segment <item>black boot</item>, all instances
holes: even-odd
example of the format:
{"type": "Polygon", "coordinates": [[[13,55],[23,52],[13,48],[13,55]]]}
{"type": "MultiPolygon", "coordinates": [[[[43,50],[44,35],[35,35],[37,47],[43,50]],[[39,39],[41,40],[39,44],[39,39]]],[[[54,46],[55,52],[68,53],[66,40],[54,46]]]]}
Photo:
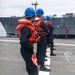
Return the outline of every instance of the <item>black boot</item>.
{"type": "Polygon", "coordinates": [[[56,56],[57,55],[53,53],[49,54],[52,56],[56,56]]]}
{"type": "Polygon", "coordinates": [[[47,55],[44,56],[47,57],[47,55]]]}
{"type": "Polygon", "coordinates": [[[53,50],[56,50],[54,47],[53,50]]]}
{"type": "Polygon", "coordinates": [[[47,59],[44,60],[47,61],[47,59]]]}
{"type": "Polygon", "coordinates": [[[40,66],[40,71],[49,71],[51,70],[47,68],[43,65],[40,66]]]}

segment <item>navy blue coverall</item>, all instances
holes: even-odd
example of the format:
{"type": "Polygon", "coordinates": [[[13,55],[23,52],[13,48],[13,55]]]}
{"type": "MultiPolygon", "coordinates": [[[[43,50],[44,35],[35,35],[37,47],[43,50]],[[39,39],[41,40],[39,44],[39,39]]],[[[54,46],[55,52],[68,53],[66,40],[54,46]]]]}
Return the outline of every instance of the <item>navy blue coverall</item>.
{"type": "Polygon", "coordinates": [[[21,50],[20,48],[21,54],[23,58],[26,63],[26,69],[29,75],[38,75],[38,69],[33,63],[31,59],[31,57],[33,53],[33,44],[32,43],[27,41],[27,40],[30,36],[30,31],[28,27],[24,27],[22,30],[21,39],[20,37],[21,50]]]}
{"type": "MultiPolygon", "coordinates": [[[[40,65],[44,65],[45,57],[46,53],[47,43],[46,35],[41,36],[43,34],[39,35],[42,37],[41,38],[39,42],[37,44],[37,54],[38,64],[40,65]]],[[[45,23],[43,22],[40,23],[41,28],[43,28],[44,29],[47,34],[48,32],[48,30],[45,23]]]]}
{"type": "Polygon", "coordinates": [[[47,36],[47,44],[51,44],[51,48],[49,49],[51,49],[51,53],[53,53],[53,42],[54,38],[53,33],[54,27],[53,26],[49,24],[48,27],[48,28],[50,31],[50,32],[47,36]]]}

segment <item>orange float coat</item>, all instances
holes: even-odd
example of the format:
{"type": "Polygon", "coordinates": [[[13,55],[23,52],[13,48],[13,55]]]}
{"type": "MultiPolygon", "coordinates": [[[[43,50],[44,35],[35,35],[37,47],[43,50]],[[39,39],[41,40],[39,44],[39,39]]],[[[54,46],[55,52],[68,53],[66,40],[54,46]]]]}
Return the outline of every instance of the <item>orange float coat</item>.
{"type": "Polygon", "coordinates": [[[34,28],[34,26],[31,22],[31,21],[24,19],[19,19],[18,22],[19,24],[16,28],[16,30],[19,30],[18,36],[19,40],[21,36],[21,32],[23,28],[23,27],[27,26],[28,27],[30,31],[30,35],[31,35],[28,39],[28,41],[33,43],[37,42],[36,34],[34,28]]]}
{"type": "Polygon", "coordinates": [[[46,25],[46,26],[51,25],[52,25],[52,22],[48,21],[45,21],[46,25]]]}
{"type": "Polygon", "coordinates": [[[44,21],[40,18],[36,18],[34,24],[34,26],[37,32],[37,34],[45,34],[46,33],[42,27],[41,29],[40,23],[44,21]]]}

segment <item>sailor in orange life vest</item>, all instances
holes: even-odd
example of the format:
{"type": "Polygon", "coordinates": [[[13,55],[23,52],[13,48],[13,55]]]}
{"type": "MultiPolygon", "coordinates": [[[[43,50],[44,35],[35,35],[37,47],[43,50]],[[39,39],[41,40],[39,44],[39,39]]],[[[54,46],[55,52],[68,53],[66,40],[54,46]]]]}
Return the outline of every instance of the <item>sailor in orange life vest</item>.
{"type": "Polygon", "coordinates": [[[47,69],[44,64],[46,52],[47,45],[46,34],[48,34],[48,30],[45,23],[44,22],[42,18],[44,13],[43,9],[40,8],[36,10],[37,17],[35,19],[34,26],[36,30],[38,35],[41,36],[40,40],[37,44],[37,52],[36,56],[37,54],[38,63],[40,66],[40,70],[43,71],[50,71],[50,69],[47,69]]]}
{"type": "Polygon", "coordinates": [[[35,10],[32,8],[30,7],[26,9],[24,14],[25,14],[26,19],[24,18],[18,20],[19,25],[16,27],[16,31],[17,30],[21,31],[19,32],[19,36],[21,48],[20,47],[21,54],[26,64],[26,69],[29,75],[38,75],[38,71],[37,62],[35,62],[35,59],[33,62],[34,57],[35,58],[33,54],[34,53],[33,50],[33,43],[34,43],[38,42],[40,37],[36,37],[36,35],[33,24],[35,17],[35,10]],[[33,57],[33,59],[30,58],[33,57]]]}
{"type": "Polygon", "coordinates": [[[54,40],[53,36],[53,32],[54,28],[52,24],[50,16],[45,16],[45,21],[46,25],[50,31],[50,32],[47,36],[47,44],[50,45],[51,45],[50,48],[51,52],[50,54],[51,56],[55,56],[57,55],[53,53],[54,48],[53,47],[53,38],[54,40]]]}

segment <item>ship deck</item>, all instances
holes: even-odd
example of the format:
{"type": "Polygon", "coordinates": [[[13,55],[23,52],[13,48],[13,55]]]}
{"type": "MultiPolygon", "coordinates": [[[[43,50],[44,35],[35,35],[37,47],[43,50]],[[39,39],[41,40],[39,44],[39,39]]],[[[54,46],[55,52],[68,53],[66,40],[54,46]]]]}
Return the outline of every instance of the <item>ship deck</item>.
{"type": "MultiPolygon", "coordinates": [[[[39,71],[39,75],[75,75],[75,39],[55,39],[54,42],[55,42],[55,46],[56,50],[53,52],[57,55],[55,56],[49,56],[50,53],[49,48],[48,48],[46,53],[48,57],[46,57],[47,61],[45,63],[46,67],[50,68],[52,70],[49,72],[39,71]]],[[[25,66],[26,68],[25,63],[20,54],[20,49],[19,40],[16,38],[0,38],[0,75],[28,75],[25,68],[25,66]]]]}

